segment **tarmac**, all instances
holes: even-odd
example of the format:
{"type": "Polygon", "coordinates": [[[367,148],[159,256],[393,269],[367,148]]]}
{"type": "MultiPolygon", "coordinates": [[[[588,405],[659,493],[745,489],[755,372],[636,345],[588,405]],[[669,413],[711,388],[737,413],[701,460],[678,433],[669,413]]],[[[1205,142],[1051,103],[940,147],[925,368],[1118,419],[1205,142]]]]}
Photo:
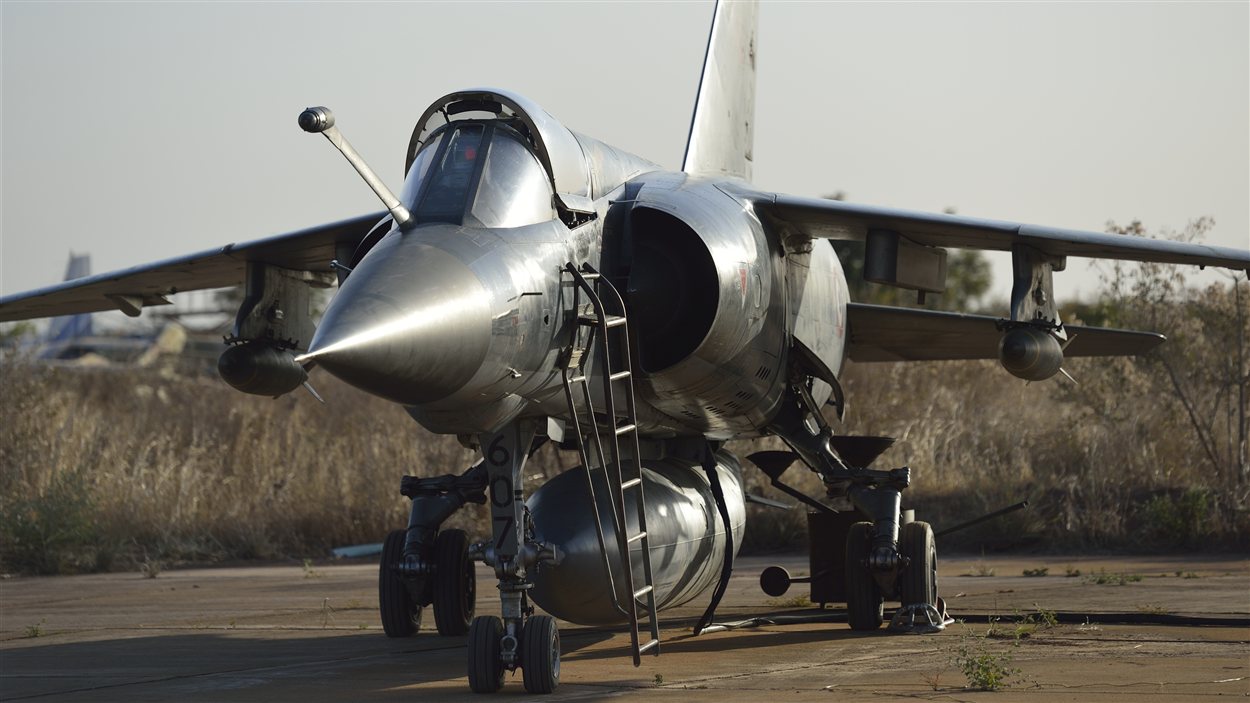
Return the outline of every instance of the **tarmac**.
{"type": "MultiPolygon", "coordinates": [[[[957,622],[935,634],[857,633],[847,628],[839,603],[820,609],[806,600],[807,586],[795,583],[783,598],[769,598],[758,588],[759,571],[771,564],[785,565],[795,576],[807,573],[805,556],[740,558],[716,620],[722,624],[766,615],[779,622],[692,636],[691,626],[710,594],[662,616],[662,653],[633,668],[626,629],[562,625],[562,685],[548,700],[619,698],[666,701],[860,700],[1205,701],[1219,696],[1250,697],[1250,557],[940,557],[939,588],[957,622]],[[994,693],[972,690],[967,668],[1006,675],[1006,687],[994,693]]],[[[131,573],[0,580],[0,700],[132,701],[484,700],[467,690],[465,638],[438,637],[429,610],[418,636],[392,640],[383,635],[376,606],[376,565],[355,563],[163,570],[154,579],[131,573]]],[[[478,614],[498,613],[498,601],[489,572],[479,566],[478,614]]],[[[508,699],[525,695],[519,671],[496,696],[508,699]]]]}

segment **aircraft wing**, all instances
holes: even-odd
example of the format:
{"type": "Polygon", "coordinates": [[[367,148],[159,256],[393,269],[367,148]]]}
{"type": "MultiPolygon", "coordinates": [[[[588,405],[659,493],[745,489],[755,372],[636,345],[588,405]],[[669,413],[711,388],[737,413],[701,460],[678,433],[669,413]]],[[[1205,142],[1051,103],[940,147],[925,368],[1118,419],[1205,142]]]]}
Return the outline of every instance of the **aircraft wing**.
{"type": "MultiPolygon", "coordinates": [[[[875,305],[849,303],[848,308],[848,356],[854,362],[866,362],[998,359],[998,343],[1004,334],[995,326],[998,321],[995,317],[875,305]]],[[[1065,325],[1070,343],[1064,351],[1064,357],[1137,355],[1148,351],[1165,341],[1165,336],[1154,333],[1065,325]]]]}
{"type": "Polygon", "coordinates": [[[1070,256],[1223,267],[1250,272],[1250,251],[1232,248],[1058,228],[954,215],[930,213],[755,191],[743,188],[729,191],[732,196],[750,204],[760,217],[792,228],[813,238],[863,241],[869,229],[890,229],[915,243],[928,246],[1010,251],[1015,244],[1024,244],[1053,256],[1070,256]]]}
{"type": "Polygon", "coordinates": [[[336,257],[336,248],[341,245],[355,246],[386,213],[378,212],[290,233],[238,244],[229,244],[219,248],[112,272],[77,279],[31,291],[0,297],[0,322],[118,309],[118,297],[141,301],[145,306],[165,303],[164,297],[177,292],[237,285],[244,283],[247,262],[260,262],[292,270],[329,271],[329,262],[336,257]]]}

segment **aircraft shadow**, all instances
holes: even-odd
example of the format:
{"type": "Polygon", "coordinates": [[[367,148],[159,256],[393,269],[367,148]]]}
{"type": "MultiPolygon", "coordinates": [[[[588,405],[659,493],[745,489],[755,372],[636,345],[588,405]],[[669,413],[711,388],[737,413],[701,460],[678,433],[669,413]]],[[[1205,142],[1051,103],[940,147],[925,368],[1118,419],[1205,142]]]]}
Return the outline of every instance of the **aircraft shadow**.
{"type": "MultiPolygon", "coordinates": [[[[32,698],[137,700],[232,699],[269,699],[266,691],[306,690],[311,698],[387,699],[409,685],[456,680],[447,689],[467,693],[464,682],[466,639],[424,632],[413,638],[389,639],[377,631],[240,629],[132,637],[56,644],[57,634],[46,635],[21,646],[10,640],[0,654],[0,701],[18,701],[32,698]],[[336,687],[355,681],[349,690],[340,692],[336,687]]],[[[611,638],[613,633],[571,630],[562,642],[564,653],[571,654],[611,638]]]]}

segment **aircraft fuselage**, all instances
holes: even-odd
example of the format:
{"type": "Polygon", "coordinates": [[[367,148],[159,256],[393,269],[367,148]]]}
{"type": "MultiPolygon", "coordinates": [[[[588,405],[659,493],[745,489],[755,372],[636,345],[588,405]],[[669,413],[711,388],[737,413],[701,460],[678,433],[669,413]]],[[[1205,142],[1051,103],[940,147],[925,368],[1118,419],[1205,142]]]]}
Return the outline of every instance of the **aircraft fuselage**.
{"type": "MultiPolygon", "coordinates": [[[[634,178],[595,201],[596,217],[572,230],[558,219],[515,228],[489,228],[441,223],[424,224],[405,231],[396,227],[363,257],[327,310],[311,349],[322,365],[355,386],[402,404],[421,425],[440,433],[479,434],[523,415],[566,417],[559,364],[576,322],[572,281],[561,273],[566,263],[588,264],[603,272],[621,290],[638,344],[638,420],[645,436],[703,436],[719,439],[757,434],[775,410],[787,386],[790,333],[809,345],[836,374],[844,358],[846,283],[833,249],[822,241],[791,249],[715,181],[656,171],[634,178]]],[[[823,403],[829,388],[817,380],[813,395],[823,403]]]]}

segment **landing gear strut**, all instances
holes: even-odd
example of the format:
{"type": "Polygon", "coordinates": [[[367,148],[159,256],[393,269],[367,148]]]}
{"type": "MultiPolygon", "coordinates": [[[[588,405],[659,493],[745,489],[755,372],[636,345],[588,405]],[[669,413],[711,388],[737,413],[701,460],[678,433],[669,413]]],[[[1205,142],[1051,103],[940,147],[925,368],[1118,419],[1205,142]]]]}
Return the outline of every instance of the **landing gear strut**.
{"type": "Polygon", "coordinates": [[[523,497],[523,468],[533,443],[537,428],[529,421],[515,421],[497,432],[484,434],[479,438],[488,477],[487,492],[491,509],[493,535],[490,543],[480,548],[480,557],[493,568],[499,581],[502,617],[482,616],[473,619],[469,632],[468,677],[473,692],[492,693],[502,688],[504,672],[522,669],[526,691],[532,693],[550,693],[559,685],[560,639],[555,619],[545,615],[535,616],[526,595],[533,585],[528,576],[528,570],[540,564],[558,564],[561,556],[555,548],[533,540],[523,497]]]}
{"type": "MultiPolygon", "coordinates": [[[[854,630],[875,630],[883,624],[883,599],[897,597],[903,604],[900,614],[924,613],[923,621],[940,629],[946,616],[940,612],[936,583],[936,553],[933,531],[926,522],[910,522],[902,527],[901,494],[910,484],[910,469],[875,470],[867,467],[893,440],[882,438],[834,437],[807,388],[807,379],[799,373],[793,380],[782,409],[768,427],[794,450],[791,461],[799,458],[821,476],[830,497],[849,499],[858,511],[872,520],[852,524],[846,535],[844,582],[849,624],[854,630]]],[[[786,457],[771,452],[757,461],[776,485],[787,464],[786,457]]]]}

